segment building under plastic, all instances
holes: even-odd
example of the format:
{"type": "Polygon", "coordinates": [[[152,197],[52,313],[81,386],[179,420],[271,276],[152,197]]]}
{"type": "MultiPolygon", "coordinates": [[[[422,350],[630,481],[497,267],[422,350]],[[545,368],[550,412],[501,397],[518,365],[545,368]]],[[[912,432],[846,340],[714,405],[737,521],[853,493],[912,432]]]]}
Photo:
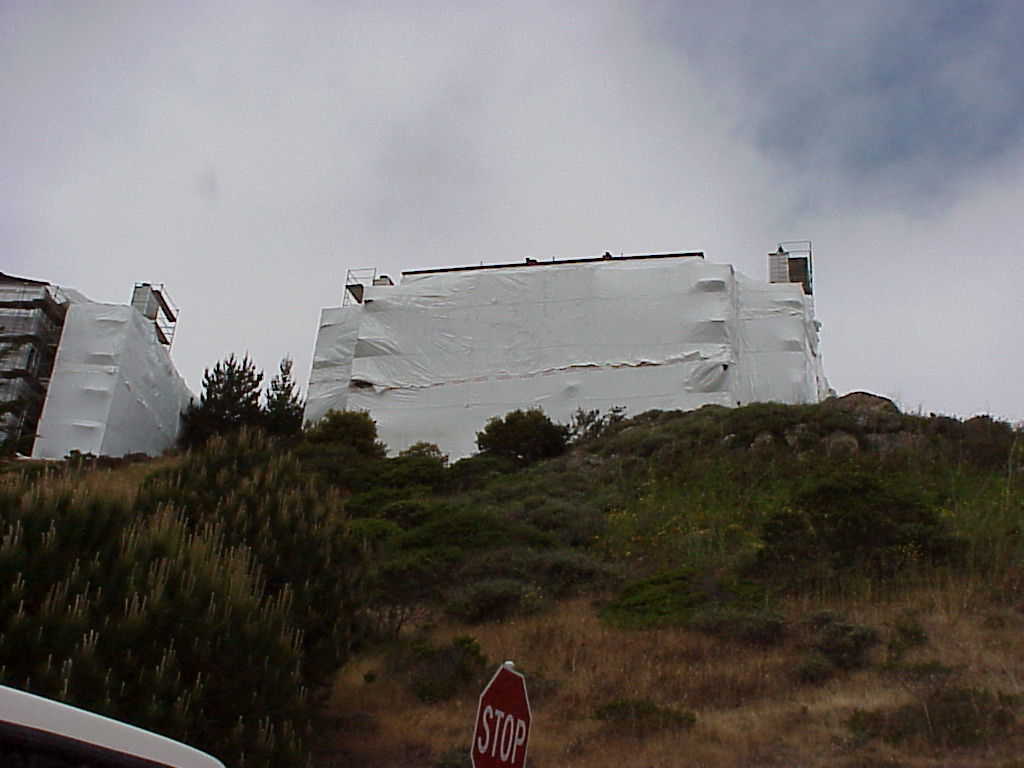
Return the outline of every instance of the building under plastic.
{"type": "Polygon", "coordinates": [[[135,286],[131,305],[99,304],[72,290],[39,281],[0,274],[0,397],[5,405],[0,423],[0,438],[37,458],[63,458],[73,451],[111,456],[139,453],[157,455],[173,445],[180,431],[180,415],[193,396],[172,362],[169,351],[178,314],[161,286],[144,283],[135,286]]]}
{"type": "Polygon", "coordinates": [[[592,258],[405,271],[399,285],[373,271],[350,272],[342,306],[322,309],[304,417],[314,423],[332,409],[365,410],[377,423],[379,435],[393,452],[419,441],[433,442],[454,459],[475,453],[475,435],[489,419],[519,408],[541,407],[553,420],[567,423],[577,408],[607,410],[621,405],[631,416],[652,409],[694,409],[706,404],[733,406],[758,401],[812,404],[829,393],[821,361],[812,294],[810,244],[804,249],[780,250],[769,257],[772,282],[750,279],[725,264],[708,263],[701,252],[592,258]]]}

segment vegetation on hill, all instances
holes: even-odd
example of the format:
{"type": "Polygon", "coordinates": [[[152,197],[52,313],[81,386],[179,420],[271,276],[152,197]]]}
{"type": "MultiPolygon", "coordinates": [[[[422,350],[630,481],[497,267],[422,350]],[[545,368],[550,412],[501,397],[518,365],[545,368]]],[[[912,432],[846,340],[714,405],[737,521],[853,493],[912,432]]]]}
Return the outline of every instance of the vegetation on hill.
{"type": "Polygon", "coordinates": [[[0,679],[183,738],[235,764],[254,765],[463,765],[478,688],[499,661],[513,657],[527,675],[535,718],[530,764],[596,766],[629,763],[675,765],[683,748],[703,765],[938,765],[949,750],[961,750],[964,765],[1007,765],[1019,738],[1024,652],[1016,651],[1024,556],[1021,433],[996,420],[904,415],[883,399],[859,394],[813,406],[754,405],[637,415],[582,413],[564,428],[535,411],[515,412],[481,427],[478,455],[452,463],[434,446],[421,443],[389,458],[366,414],[334,413],[301,434],[277,437],[244,428],[180,456],[122,467],[81,459],[56,469],[12,464],[0,479],[0,679]]]}

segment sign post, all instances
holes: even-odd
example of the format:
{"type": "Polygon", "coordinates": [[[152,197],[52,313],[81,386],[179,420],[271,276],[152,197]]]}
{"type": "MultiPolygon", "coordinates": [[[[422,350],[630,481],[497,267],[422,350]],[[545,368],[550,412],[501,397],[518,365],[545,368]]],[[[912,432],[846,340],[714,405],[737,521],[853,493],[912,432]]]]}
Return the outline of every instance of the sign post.
{"type": "Polygon", "coordinates": [[[470,753],[473,768],[524,768],[531,721],[531,714],[524,676],[515,670],[512,662],[506,661],[497,671],[480,695],[470,753]]]}

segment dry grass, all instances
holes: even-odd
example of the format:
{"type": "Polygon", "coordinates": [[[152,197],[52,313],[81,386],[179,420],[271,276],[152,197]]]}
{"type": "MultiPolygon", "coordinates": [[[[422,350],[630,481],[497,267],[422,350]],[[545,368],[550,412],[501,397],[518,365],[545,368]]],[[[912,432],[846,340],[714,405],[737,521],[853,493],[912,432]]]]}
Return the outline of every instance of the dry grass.
{"type": "Polygon", "coordinates": [[[3,469],[8,471],[0,472],[0,485],[21,486],[25,481],[17,470],[30,466],[44,466],[47,472],[41,478],[33,479],[32,483],[40,492],[51,494],[71,493],[82,498],[99,498],[131,505],[136,501],[140,488],[148,476],[156,472],[175,466],[181,462],[181,456],[166,456],[145,461],[127,464],[113,468],[100,468],[70,473],[66,472],[62,464],[46,461],[23,461],[5,463],[3,469]]]}
{"type": "MultiPolygon", "coordinates": [[[[544,615],[476,627],[445,625],[434,632],[437,643],[459,634],[473,634],[493,664],[511,658],[528,675],[534,716],[529,749],[530,766],[580,768],[699,766],[730,768],[753,766],[843,766],[854,768],[889,765],[903,768],[990,766],[1009,768],[1024,743],[1015,726],[1005,741],[947,755],[919,741],[895,747],[876,740],[858,744],[845,724],[854,709],[880,709],[920,701],[930,683],[909,681],[884,669],[885,643],[875,650],[870,668],[838,675],[822,685],[799,684],[791,674],[805,652],[806,636],[797,630],[778,648],[753,648],[683,630],[630,631],[609,628],[600,622],[590,601],[575,599],[544,615]],[[593,718],[595,707],[619,698],[648,699],[660,705],[695,712],[699,721],[693,730],[632,737],[593,718]]],[[[884,640],[893,636],[892,626],[912,618],[927,634],[929,642],[906,653],[905,662],[939,661],[953,669],[955,684],[1018,695],[1024,693],[1024,617],[983,584],[961,580],[940,583],[883,601],[861,598],[811,604],[807,600],[791,603],[785,610],[790,621],[797,624],[811,611],[830,610],[880,630],[884,640]]],[[[433,765],[442,754],[469,744],[478,691],[470,691],[445,704],[422,705],[395,680],[364,682],[364,672],[381,672],[380,658],[368,657],[351,664],[337,683],[331,707],[342,724],[334,745],[358,763],[385,767],[433,765]]]]}

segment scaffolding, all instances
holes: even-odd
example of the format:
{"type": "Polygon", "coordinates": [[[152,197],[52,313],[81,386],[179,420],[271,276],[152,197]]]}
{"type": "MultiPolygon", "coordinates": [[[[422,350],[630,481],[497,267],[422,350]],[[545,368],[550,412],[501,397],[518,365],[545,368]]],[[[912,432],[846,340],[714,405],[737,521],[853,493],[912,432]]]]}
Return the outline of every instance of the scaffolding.
{"type": "Polygon", "coordinates": [[[813,271],[812,244],[810,240],[779,241],[777,250],[769,255],[769,283],[801,283],[805,295],[813,295],[813,271]]]}
{"type": "Polygon", "coordinates": [[[23,452],[31,448],[52,372],[67,310],[67,299],[60,289],[45,282],[16,277],[0,273],[0,440],[23,452]]]}
{"type": "Polygon", "coordinates": [[[345,288],[342,299],[342,306],[347,306],[352,303],[363,303],[366,285],[379,286],[393,286],[394,284],[390,277],[386,275],[378,275],[376,268],[347,269],[345,281],[345,288]]]}
{"type": "Polygon", "coordinates": [[[157,339],[163,346],[170,347],[173,341],[180,312],[167,293],[164,285],[144,282],[135,284],[132,297],[131,305],[152,322],[157,339]]]}

